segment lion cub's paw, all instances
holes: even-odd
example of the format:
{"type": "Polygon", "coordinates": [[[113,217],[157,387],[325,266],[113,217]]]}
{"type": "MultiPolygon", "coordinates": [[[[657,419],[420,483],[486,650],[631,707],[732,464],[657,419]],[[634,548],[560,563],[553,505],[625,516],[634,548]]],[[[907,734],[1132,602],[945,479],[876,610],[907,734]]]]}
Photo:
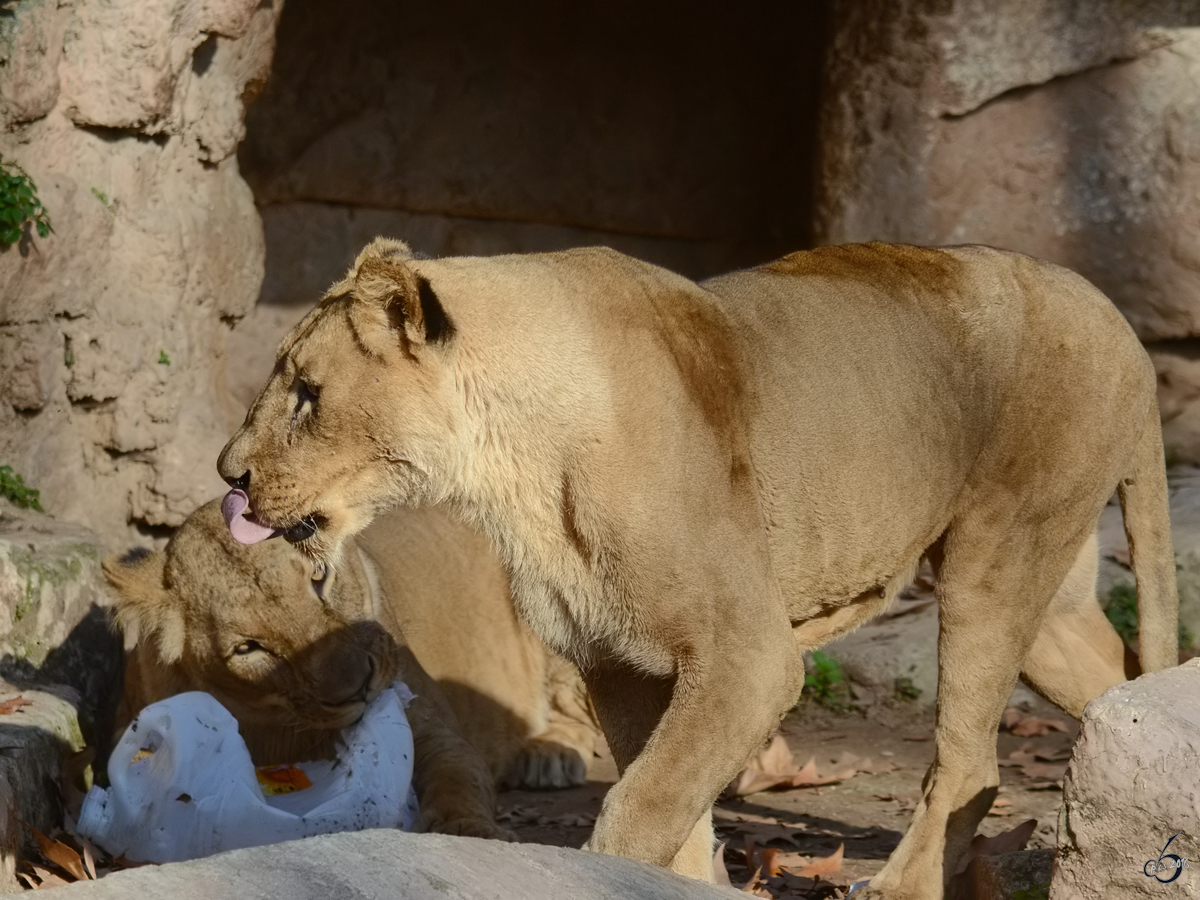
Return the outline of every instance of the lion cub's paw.
{"type": "Polygon", "coordinates": [[[531,789],[560,789],[584,785],[586,781],[586,763],[577,750],[552,741],[533,739],[523,749],[506,781],[512,786],[531,789]]]}
{"type": "Polygon", "coordinates": [[[477,816],[466,815],[457,817],[431,817],[422,821],[418,830],[422,832],[482,838],[510,842],[516,842],[520,839],[512,832],[488,818],[477,816]]]}

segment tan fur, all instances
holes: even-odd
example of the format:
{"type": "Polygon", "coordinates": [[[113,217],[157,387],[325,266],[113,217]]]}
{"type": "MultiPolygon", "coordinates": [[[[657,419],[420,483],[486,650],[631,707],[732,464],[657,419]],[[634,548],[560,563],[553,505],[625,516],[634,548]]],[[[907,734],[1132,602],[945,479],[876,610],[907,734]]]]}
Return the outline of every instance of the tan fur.
{"type": "Polygon", "coordinates": [[[335,568],[345,564],[345,541],[388,506],[444,503],[484,529],[502,553],[520,614],[544,640],[579,664],[622,775],[606,799],[589,846],[711,878],[711,803],[796,699],[803,679],[802,654],[881,611],[926,554],[936,566],[941,622],[937,749],[912,826],[869,892],[892,900],[937,898],[997,791],[994,730],[1021,669],[1041,690],[1078,712],[1086,698],[1125,675],[1108,623],[1092,613],[1094,558],[1089,542],[1104,502],[1120,484],[1146,625],[1143,666],[1169,664],[1176,605],[1153,369],[1133,333],[1110,303],[1083,279],[1041,261],[976,246],[939,250],[883,245],[824,248],[698,284],[605,249],[483,259],[416,260],[397,242],[376,242],[282,344],[276,370],[219,460],[221,475],[244,483],[260,522],[277,528],[307,518],[317,529],[301,546],[335,568]],[[1096,634],[1093,653],[1067,667],[1069,624],[1081,621],[1096,634]],[[298,404],[301,380],[321,395],[315,404],[298,404]]]}
{"type": "MultiPolygon", "coordinates": [[[[560,788],[583,783],[598,732],[577,669],[548,651],[515,616],[505,574],[488,542],[442,510],[396,510],[379,518],[357,541],[365,553],[349,579],[333,578],[332,605],[322,611],[306,572],[311,568],[299,555],[239,545],[231,540],[214,503],[197,511],[164,552],[126,566],[114,557],[104,567],[118,591],[117,613],[129,632],[143,635],[130,653],[118,725],[123,730],[139,708],[186,689],[211,691],[235,711],[255,760],[262,764],[328,756],[342,721],[326,721],[314,696],[316,682],[342,676],[344,659],[327,668],[324,652],[304,664],[337,631],[336,653],[383,658],[374,686],[386,683],[388,672],[416,670],[415,679],[436,681],[437,712],[479,751],[498,783],[511,787],[560,788]],[[266,677],[240,677],[228,649],[248,635],[277,650],[290,665],[270,669],[266,677]],[[256,585],[262,595],[246,603],[247,585],[256,585]]],[[[333,685],[327,691],[350,693],[352,686],[333,685]]]]}
{"type": "Polygon", "coordinates": [[[488,541],[442,509],[397,509],[384,514],[359,536],[358,543],[378,565],[385,604],[376,614],[386,629],[409,647],[445,695],[465,736],[482,754],[500,783],[509,787],[558,788],[583,784],[598,732],[578,671],[543,645],[516,616],[505,571],[488,541]]]}

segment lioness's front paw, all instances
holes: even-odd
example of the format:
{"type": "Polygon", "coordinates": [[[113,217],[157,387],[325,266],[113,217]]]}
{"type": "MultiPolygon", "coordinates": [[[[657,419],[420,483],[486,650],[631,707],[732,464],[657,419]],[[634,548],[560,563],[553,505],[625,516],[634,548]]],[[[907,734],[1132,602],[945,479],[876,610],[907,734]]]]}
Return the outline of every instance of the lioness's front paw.
{"type": "Polygon", "coordinates": [[[576,750],[554,742],[534,739],[528,743],[516,761],[508,781],[515,786],[533,789],[560,789],[584,785],[586,781],[586,762],[576,750]]]}

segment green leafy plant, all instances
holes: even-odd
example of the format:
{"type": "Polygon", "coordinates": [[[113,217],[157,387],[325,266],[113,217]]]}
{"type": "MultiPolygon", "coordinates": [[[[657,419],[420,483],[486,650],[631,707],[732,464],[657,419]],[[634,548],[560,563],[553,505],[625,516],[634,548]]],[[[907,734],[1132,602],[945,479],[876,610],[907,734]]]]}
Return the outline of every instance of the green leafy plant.
{"type": "Polygon", "coordinates": [[[911,678],[906,676],[900,676],[895,679],[894,688],[894,696],[896,700],[904,702],[909,702],[917,700],[921,695],[922,691],[915,686],[911,678]]]}
{"type": "Polygon", "coordinates": [[[170,365],[170,359],[165,350],[161,350],[158,359],[158,364],[163,365],[170,365]]]}
{"type": "Polygon", "coordinates": [[[33,223],[38,235],[44,239],[53,231],[47,212],[38,197],[35,183],[18,164],[0,158],[0,244],[11,245],[21,240],[26,223],[33,223]]]}
{"type": "Polygon", "coordinates": [[[1,465],[0,470],[0,495],[20,507],[42,511],[39,499],[39,491],[26,485],[21,475],[14,472],[10,465],[1,465]]]}
{"type": "Polygon", "coordinates": [[[805,675],[805,690],[809,692],[812,699],[819,704],[833,710],[845,710],[849,705],[849,690],[842,668],[837,661],[818,650],[812,653],[813,669],[805,675]]]}
{"type": "MultiPolygon", "coordinates": [[[[1135,586],[1128,583],[1117,583],[1110,588],[1105,606],[1105,615],[1124,641],[1130,644],[1138,635],[1137,594],[1135,586]]],[[[1196,638],[1181,621],[1178,634],[1180,647],[1191,648],[1196,638]]]]}

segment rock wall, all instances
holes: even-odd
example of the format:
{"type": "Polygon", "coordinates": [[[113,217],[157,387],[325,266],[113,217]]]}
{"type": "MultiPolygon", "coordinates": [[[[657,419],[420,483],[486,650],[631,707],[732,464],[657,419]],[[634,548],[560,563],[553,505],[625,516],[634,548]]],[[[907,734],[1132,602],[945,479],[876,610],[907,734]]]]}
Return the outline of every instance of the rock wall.
{"type": "Polygon", "coordinates": [[[221,489],[213,464],[227,433],[223,357],[228,326],[254,306],[263,272],[263,237],[251,192],[239,173],[235,151],[244,134],[244,108],[266,82],[280,0],[24,0],[0,11],[0,155],[23,166],[35,181],[55,232],[44,240],[33,235],[0,251],[0,458],[41,490],[44,508],[60,517],[86,523],[113,549],[181,522],[187,513],[221,489]]]}
{"type": "Polygon", "coordinates": [[[821,116],[821,158],[815,214],[816,238],[823,243],[884,239],[936,244],[980,242],[1014,249],[1065,264],[1090,278],[1112,298],[1150,348],[1160,375],[1160,393],[1169,457],[1200,463],[1200,373],[1193,338],[1200,336],[1200,28],[1200,5],[1186,0],[1046,0],[1005,6],[1003,16],[986,0],[903,0],[882,17],[860,2],[835,2],[821,116]]]}
{"type": "Polygon", "coordinates": [[[713,0],[690,4],[685,15],[630,0],[562,4],[541,0],[489,5],[466,0],[397,6],[375,0],[287,0],[271,82],[249,114],[240,160],[262,210],[268,243],[264,303],[312,303],[375,234],[390,233],[431,254],[488,254],[605,243],[693,275],[713,273],[809,245],[813,157],[825,2],[814,0],[785,5],[756,0],[735,10],[713,0]]]}

